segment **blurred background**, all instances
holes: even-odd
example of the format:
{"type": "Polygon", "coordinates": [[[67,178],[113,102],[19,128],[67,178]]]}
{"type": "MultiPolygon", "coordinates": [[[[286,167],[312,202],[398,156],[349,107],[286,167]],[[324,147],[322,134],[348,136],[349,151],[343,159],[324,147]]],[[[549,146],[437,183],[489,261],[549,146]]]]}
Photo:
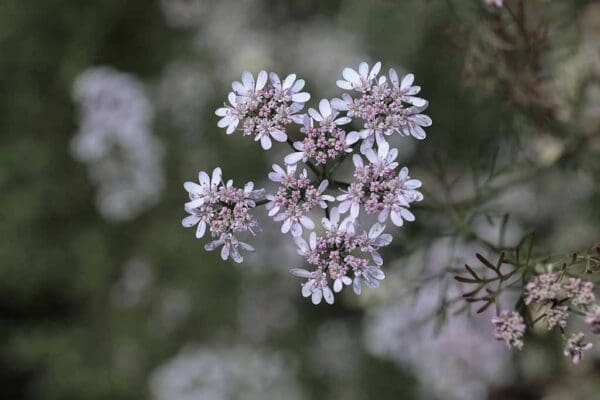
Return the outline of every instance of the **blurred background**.
{"type": "Polygon", "coordinates": [[[559,338],[541,331],[528,337],[522,352],[511,352],[493,338],[488,316],[475,316],[467,309],[453,310],[449,297],[457,291],[450,274],[488,243],[500,240],[499,247],[514,245],[529,231],[536,231],[537,252],[559,254],[588,248],[600,241],[600,5],[597,1],[504,0],[518,16],[478,0],[297,0],[176,0],[0,1],[0,398],[8,399],[436,399],[600,399],[600,352],[592,353],[576,368],[562,354],[559,338]],[[257,209],[264,231],[251,241],[258,250],[240,266],[223,262],[180,224],[186,195],[181,183],[219,165],[238,184],[250,180],[270,189],[265,174],[290,151],[283,145],[267,152],[240,135],[225,136],[214,114],[243,70],[295,73],[306,80],[312,101],[341,94],[334,84],[344,66],[356,67],[363,59],[414,74],[434,123],[425,142],[399,141],[402,162],[424,183],[426,202],[413,209],[418,221],[394,232],[395,245],[384,251],[386,279],[380,289],[336,297],[336,305],[315,307],[300,296],[299,282],[287,272],[301,262],[291,241],[257,209]]]}

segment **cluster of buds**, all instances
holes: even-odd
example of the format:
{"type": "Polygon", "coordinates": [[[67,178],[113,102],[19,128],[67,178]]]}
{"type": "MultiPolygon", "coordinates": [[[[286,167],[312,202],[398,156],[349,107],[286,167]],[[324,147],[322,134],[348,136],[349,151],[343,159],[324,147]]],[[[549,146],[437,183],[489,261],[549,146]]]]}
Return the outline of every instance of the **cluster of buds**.
{"type": "MultiPolygon", "coordinates": [[[[583,342],[585,335],[580,332],[567,336],[565,329],[571,315],[583,316],[593,334],[600,334],[600,306],[595,304],[594,283],[575,277],[570,277],[564,272],[549,272],[538,275],[525,285],[525,294],[524,303],[529,306],[537,306],[543,313],[535,322],[543,320],[546,324],[549,331],[557,327],[565,339],[564,355],[570,357],[573,364],[578,364],[583,358],[583,352],[591,348],[592,344],[583,342]]],[[[520,349],[523,345],[522,337],[526,327],[520,313],[504,311],[492,319],[495,329],[495,337],[506,342],[508,346],[520,349]]]]}
{"type": "Polygon", "coordinates": [[[385,223],[389,218],[395,226],[402,226],[404,221],[414,221],[415,217],[410,210],[411,204],[424,198],[417,189],[422,186],[419,180],[410,178],[407,167],[399,169],[397,149],[391,148],[386,138],[392,135],[424,139],[426,135],[423,128],[431,125],[431,119],[423,113],[429,102],[417,96],[421,88],[413,85],[414,76],[409,74],[400,79],[396,71],[391,68],[387,76],[379,76],[381,62],[371,66],[363,62],[357,69],[345,68],[337,85],[352,94],[344,93],[340,98],[319,100],[318,109],[309,108],[306,114],[299,114],[311,96],[302,90],[306,82],[291,74],[281,81],[277,74],[260,71],[256,77],[245,71],[240,82],[234,82],[226,104],[215,112],[220,118],[217,125],[230,134],[239,131],[260,143],[263,149],[270,150],[274,141],[290,143],[293,151],[284,158],[285,167],[275,164],[267,177],[278,186],[272,193],[264,194],[250,183],[242,189],[235,189],[230,181],[223,185],[219,168],[210,180],[205,172],[200,174],[200,185],[188,182],[184,185],[191,198],[184,208],[190,215],[182,221],[187,228],[198,224],[196,237],[202,237],[207,228],[215,240],[205,246],[208,251],[223,245],[221,253],[225,260],[230,256],[237,262],[243,261],[238,249],[250,250],[251,246],[238,240],[237,235],[246,232],[255,233],[258,227],[250,212],[256,205],[266,205],[269,215],[277,222],[282,222],[281,233],[291,233],[310,270],[295,268],[290,272],[308,280],[302,284],[302,294],[317,305],[322,299],[331,304],[334,300],[334,295],[350,284],[359,295],[363,284],[376,288],[385,275],[381,269],[383,260],[378,250],[391,242],[392,235],[385,233],[385,223]],[[361,154],[351,154],[354,167],[353,180],[346,184],[333,174],[348,155],[359,150],[361,154]],[[362,230],[359,220],[372,216],[377,220],[368,231],[362,230]],[[322,233],[313,219],[316,210],[323,210],[322,233]],[[298,125],[296,141],[291,138],[293,124],[298,125]],[[301,237],[308,230],[308,242],[301,237]]]}
{"type": "Polygon", "coordinates": [[[494,326],[494,335],[497,340],[504,341],[509,348],[515,348],[519,350],[524,346],[523,337],[526,327],[523,317],[518,312],[510,312],[504,309],[500,314],[492,319],[492,323],[494,326]]]}

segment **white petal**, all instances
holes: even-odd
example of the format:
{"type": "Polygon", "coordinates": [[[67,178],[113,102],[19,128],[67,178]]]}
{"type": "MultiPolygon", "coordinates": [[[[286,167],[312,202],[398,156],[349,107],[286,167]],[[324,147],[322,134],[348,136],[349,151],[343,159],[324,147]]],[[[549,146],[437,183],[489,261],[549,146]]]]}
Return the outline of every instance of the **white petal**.
{"type": "Polygon", "coordinates": [[[312,296],[311,297],[312,303],[316,305],[320,303],[322,299],[322,296],[323,294],[321,289],[316,289],[316,290],[312,292],[312,296]]]}
{"type": "Polygon", "coordinates": [[[293,237],[300,237],[302,234],[302,226],[297,222],[293,222],[291,226],[291,233],[293,237]]]}
{"type": "Polygon", "coordinates": [[[400,213],[395,211],[392,211],[390,215],[393,223],[395,224],[393,225],[399,226],[399,227],[403,225],[403,221],[400,213]]]}
{"type": "Polygon", "coordinates": [[[382,160],[384,160],[388,154],[389,150],[389,145],[386,141],[385,143],[381,143],[378,148],[378,158],[382,160]]]}
{"type": "Polygon", "coordinates": [[[414,79],[414,75],[412,74],[408,74],[404,77],[403,77],[400,88],[402,90],[404,90],[408,88],[413,85],[414,79]]]}
{"type": "Polygon", "coordinates": [[[339,223],[340,217],[340,210],[337,209],[339,208],[334,207],[333,209],[332,207],[330,214],[330,218],[329,218],[332,224],[336,225],[339,223]]]}
{"type": "Polygon", "coordinates": [[[350,68],[344,68],[342,72],[342,76],[349,82],[356,86],[360,85],[361,82],[359,74],[354,70],[350,68]]]}
{"type": "Polygon", "coordinates": [[[360,138],[359,134],[355,131],[350,131],[346,136],[346,145],[350,146],[357,142],[360,138]]]}
{"type": "Polygon", "coordinates": [[[381,68],[381,62],[377,62],[372,68],[369,74],[368,79],[371,80],[378,74],[381,68]]]}
{"type": "Polygon", "coordinates": [[[290,273],[295,276],[303,278],[310,278],[311,274],[310,272],[304,269],[298,268],[292,268],[291,270],[290,268],[290,273]]]}
{"type": "Polygon", "coordinates": [[[319,103],[319,110],[321,115],[325,118],[331,115],[332,109],[331,111],[331,106],[328,100],[326,99],[322,99],[319,103]]]}
{"type": "Polygon", "coordinates": [[[203,205],[205,201],[205,198],[201,197],[202,198],[197,198],[192,200],[189,202],[185,203],[185,207],[189,209],[193,209],[199,207],[203,205]]]}
{"type": "Polygon", "coordinates": [[[292,95],[292,101],[300,103],[304,103],[310,100],[310,94],[306,92],[302,92],[292,95]]]}
{"type": "Polygon", "coordinates": [[[395,87],[399,87],[399,80],[397,72],[392,68],[389,71],[389,76],[392,83],[395,87]]]}
{"type": "Polygon", "coordinates": [[[377,223],[373,225],[369,231],[368,237],[371,239],[375,239],[376,238],[385,230],[385,226],[377,223]]]}
{"type": "Polygon", "coordinates": [[[203,186],[200,185],[193,182],[185,182],[184,184],[184,188],[188,193],[201,194],[204,190],[203,186]]]}
{"type": "Polygon", "coordinates": [[[214,169],[212,174],[211,185],[214,187],[218,186],[221,182],[222,174],[221,168],[218,167],[214,169]]]}
{"type": "Polygon", "coordinates": [[[289,231],[292,225],[292,220],[289,218],[287,218],[284,222],[281,227],[281,232],[285,234],[286,233],[289,231]]]}
{"type": "Polygon", "coordinates": [[[430,117],[424,114],[418,114],[414,116],[413,115],[413,120],[419,125],[421,126],[428,127],[432,125],[432,121],[430,117]]]}
{"type": "Polygon", "coordinates": [[[268,135],[263,135],[260,139],[261,145],[264,150],[269,150],[272,146],[272,142],[268,135]]]}
{"type": "Polygon", "coordinates": [[[223,128],[229,126],[234,120],[235,119],[231,116],[227,115],[219,120],[217,124],[217,125],[219,128],[223,128]]]}
{"type": "Polygon", "coordinates": [[[292,93],[296,93],[303,89],[305,85],[305,81],[303,79],[299,79],[292,85],[291,90],[292,93]]]}
{"type": "Polygon", "coordinates": [[[241,83],[237,81],[234,81],[232,84],[232,90],[241,95],[245,95],[248,93],[248,89],[241,83]]]}
{"type": "Polygon", "coordinates": [[[306,228],[311,230],[315,228],[314,222],[309,218],[305,216],[301,216],[300,219],[301,224],[306,228]]]}
{"type": "Polygon", "coordinates": [[[333,304],[334,302],[334,297],[333,293],[329,287],[325,286],[323,289],[323,296],[325,300],[328,304],[333,304]]]}
{"type": "Polygon", "coordinates": [[[405,208],[401,208],[400,211],[400,213],[403,219],[407,221],[411,222],[415,220],[415,218],[414,214],[407,209],[405,208]]]}
{"type": "Polygon", "coordinates": [[[260,90],[263,89],[267,81],[268,77],[268,75],[266,71],[262,70],[263,71],[260,71],[257,77],[256,88],[256,90],[260,90]]]}
{"type": "Polygon", "coordinates": [[[323,193],[327,188],[329,184],[329,181],[326,179],[325,178],[320,184],[318,188],[318,192],[321,193],[323,193]]]}
{"type": "Polygon", "coordinates": [[[323,118],[319,112],[313,108],[309,108],[308,111],[308,113],[312,119],[319,122],[323,120],[323,118]]]}
{"type": "Polygon", "coordinates": [[[280,89],[281,87],[281,81],[279,77],[276,73],[272,72],[270,74],[269,72],[269,77],[273,86],[280,89]]]}
{"type": "Polygon", "coordinates": [[[364,154],[371,163],[374,164],[378,163],[379,160],[373,149],[366,150],[364,154]]]}
{"type": "Polygon", "coordinates": [[[426,138],[426,134],[424,130],[419,126],[418,125],[414,125],[411,130],[412,136],[419,140],[422,140],[426,138]]]}
{"type": "Polygon", "coordinates": [[[342,89],[347,90],[351,90],[353,89],[353,85],[349,82],[344,80],[337,80],[336,83],[337,86],[342,89]]]}
{"type": "Polygon", "coordinates": [[[353,120],[349,117],[340,117],[334,121],[336,125],[344,125],[349,123],[353,120]]]}
{"type": "Polygon", "coordinates": [[[356,294],[359,295],[361,294],[361,279],[357,277],[355,277],[353,283],[353,289],[356,294]]]}
{"type": "Polygon", "coordinates": [[[244,250],[251,252],[254,252],[255,250],[253,246],[247,243],[243,242],[239,242],[239,246],[244,250]]]}
{"type": "Polygon", "coordinates": [[[186,216],[182,221],[182,226],[186,227],[191,227],[198,223],[198,220],[199,222],[201,218],[199,216],[193,215],[188,215],[190,216],[186,216]]]}
{"type": "Polygon", "coordinates": [[[372,251],[371,254],[373,260],[375,264],[379,266],[383,265],[383,259],[380,254],[376,251],[372,251]]]}
{"type": "Polygon", "coordinates": [[[309,244],[311,249],[314,250],[316,247],[316,232],[312,231],[309,237],[309,244]]]}
{"type": "Polygon", "coordinates": [[[360,211],[360,207],[358,203],[353,203],[350,210],[350,214],[353,219],[357,217],[358,216],[360,211]]]}
{"type": "Polygon", "coordinates": [[[202,238],[204,235],[206,231],[206,223],[203,221],[201,221],[198,225],[196,232],[196,238],[202,238]]]}
{"type": "MultiPolygon", "coordinates": [[[[336,209],[340,210],[339,211],[339,213],[346,213],[350,208],[352,204],[353,203],[349,200],[347,200],[339,203],[338,207],[336,209]]],[[[340,200],[339,198],[338,196],[338,200],[340,200]]]]}
{"type": "Polygon", "coordinates": [[[302,253],[306,253],[310,250],[308,245],[306,241],[300,237],[296,238],[294,238],[294,241],[299,249],[302,253]]]}
{"type": "Polygon", "coordinates": [[[339,293],[343,288],[343,284],[341,280],[340,279],[336,279],[333,284],[333,290],[337,293],[339,293]]]}
{"type": "Polygon", "coordinates": [[[309,297],[312,293],[312,289],[314,284],[314,280],[309,280],[309,281],[305,283],[302,287],[302,295],[305,297],[309,297]]]}
{"type": "Polygon", "coordinates": [[[284,142],[287,140],[287,136],[285,132],[278,130],[271,130],[270,133],[271,137],[275,140],[279,142],[284,142]]]}
{"type": "Polygon", "coordinates": [[[223,246],[221,250],[221,257],[223,260],[227,260],[229,258],[230,250],[230,246],[226,244],[226,245],[223,246]]]}
{"type": "Polygon", "coordinates": [[[242,82],[244,86],[247,90],[254,90],[255,84],[253,75],[248,71],[244,71],[242,74],[242,82]]]}
{"type": "Polygon", "coordinates": [[[284,81],[282,87],[283,90],[289,89],[293,84],[296,79],[296,74],[291,74],[287,76],[284,81]]]}
{"type": "MultiPolygon", "coordinates": [[[[269,211],[268,216],[272,217],[278,213],[280,209],[280,207],[279,206],[275,206],[269,211]]],[[[273,204],[272,202],[271,204],[273,204]]]]}
{"type": "Polygon", "coordinates": [[[343,111],[347,111],[349,108],[347,103],[341,99],[337,98],[333,98],[330,103],[333,108],[337,110],[343,111]]]}
{"type": "Polygon", "coordinates": [[[366,79],[368,75],[369,69],[369,67],[367,63],[366,62],[362,62],[359,64],[359,68],[358,71],[360,75],[366,79]]]}
{"type": "Polygon", "coordinates": [[[286,164],[295,164],[302,160],[304,156],[304,152],[297,152],[287,155],[284,159],[284,160],[286,164]]]}
{"type": "Polygon", "coordinates": [[[229,112],[229,108],[225,107],[221,107],[215,110],[215,115],[222,117],[227,115],[229,112]]]}

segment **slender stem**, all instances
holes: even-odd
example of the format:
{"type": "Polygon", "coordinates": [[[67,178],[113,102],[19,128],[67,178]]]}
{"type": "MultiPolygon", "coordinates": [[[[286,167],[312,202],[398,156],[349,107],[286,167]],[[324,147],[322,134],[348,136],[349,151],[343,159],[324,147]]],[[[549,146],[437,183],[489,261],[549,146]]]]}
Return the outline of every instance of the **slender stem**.
{"type": "Polygon", "coordinates": [[[331,182],[336,185],[341,186],[347,187],[351,185],[350,184],[346,182],[336,180],[332,180],[331,182]]]}
{"type": "Polygon", "coordinates": [[[266,204],[270,201],[266,199],[262,199],[260,200],[259,200],[255,202],[257,208],[258,207],[266,204]]]}

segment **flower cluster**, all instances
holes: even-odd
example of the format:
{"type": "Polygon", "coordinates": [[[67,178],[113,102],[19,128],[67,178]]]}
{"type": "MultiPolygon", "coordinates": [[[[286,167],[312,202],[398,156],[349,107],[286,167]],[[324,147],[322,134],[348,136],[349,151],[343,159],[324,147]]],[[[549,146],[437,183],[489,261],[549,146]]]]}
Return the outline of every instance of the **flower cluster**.
{"type": "Polygon", "coordinates": [[[408,209],[411,202],[423,200],[423,195],[417,190],[421,185],[421,181],[408,177],[408,169],[404,166],[396,176],[395,170],[399,163],[394,161],[397,157],[397,149],[390,151],[387,143],[382,143],[379,148],[377,156],[371,148],[365,152],[370,164],[365,165],[360,155],[354,155],[353,160],[355,167],[354,177],[355,181],[351,183],[345,193],[337,197],[340,202],[340,210],[343,214],[349,210],[352,218],[357,218],[362,207],[368,215],[378,213],[378,221],[384,223],[390,216],[395,226],[402,226],[404,221],[414,221],[415,217],[408,209]]]}
{"type": "Polygon", "coordinates": [[[189,194],[190,201],[185,204],[185,210],[189,215],[182,220],[182,224],[185,228],[197,225],[196,238],[202,238],[208,228],[212,237],[216,239],[205,245],[205,250],[212,251],[222,246],[221,257],[226,260],[230,257],[237,263],[244,261],[238,249],[250,251],[254,250],[252,246],[239,240],[236,235],[246,232],[254,234],[259,225],[249,211],[256,206],[255,200],[263,196],[263,190],[254,190],[254,184],[249,182],[241,189],[233,186],[233,181],[229,180],[226,184],[222,181],[222,173],[219,167],[213,171],[211,179],[204,170],[199,173],[199,184],[192,182],[185,182],[184,187],[189,194]]]}
{"type": "Polygon", "coordinates": [[[590,325],[592,333],[599,335],[600,335],[600,306],[596,305],[594,305],[591,310],[587,315],[585,319],[585,322],[589,325],[590,325]]]}
{"type": "Polygon", "coordinates": [[[229,93],[228,99],[229,103],[216,110],[216,115],[222,117],[218,122],[218,126],[226,129],[226,134],[231,134],[239,127],[245,135],[254,137],[255,141],[260,141],[262,148],[268,151],[272,146],[272,139],[284,143],[287,139],[286,129],[292,122],[301,123],[304,118],[296,113],[301,110],[310,98],[309,94],[301,91],[305,84],[304,80],[296,78],[295,74],[288,75],[282,83],[277,74],[260,71],[257,76],[256,81],[250,72],[246,71],[242,74],[242,82],[235,81],[232,85],[233,91],[229,93]]]}
{"type": "Polygon", "coordinates": [[[260,142],[263,149],[270,150],[273,141],[289,143],[294,150],[284,157],[285,167],[275,163],[267,177],[278,186],[265,197],[250,184],[243,189],[236,189],[229,182],[223,186],[219,168],[216,177],[200,176],[200,185],[189,183],[185,185],[191,199],[184,208],[191,215],[184,219],[184,226],[198,225],[197,236],[201,237],[208,226],[215,240],[206,246],[207,251],[223,245],[222,254],[224,260],[230,256],[236,261],[243,261],[238,249],[252,249],[237,239],[237,233],[254,232],[258,225],[249,209],[264,204],[275,222],[281,222],[282,234],[291,233],[310,270],[294,268],[292,274],[308,279],[302,285],[302,293],[316,304],[322,301],[333,304],[335,294],[350,284],[359,295],[363,284],[376,288],[385,275],[381,269],[383,260],[378,250],[391,242],[392,236],[384,232],[384,224],[389,218],[395,226],[402,226],[405,221],[414,221],[415,217],[410,210],[411,204],[422,200],[421,181],[411,178],[407,167],[399,168],[398,149],[392,148],[385,138],[393,134],[425,139],[424,127],[431,126],[431,118],[420,113],[428,107],[428,101],[416,96],[421,88],[413,85],[414,76],[409,74],[400,79],[395,70],[390,69],[388,76],[378,76],[382,64],[378,62],[371,68],[363,61],[356,70],[344,68],[338,86],[353,94],[344,93],[341,98],[319,100],[318,108],[309,108],[305,114],[299,113],[310,98],[308,93],[302,92],[305,82],[291,74],[281,81],[277,74],[260,71],[255,78],[250,72],[243,72],[241,82],[233,82],[227,104],[215,111],[221,119],[216,124],[230,134],[238,130],[260,142]],[[358,148],[361,154],[352,155],[354,166],[353,181],[346,183],[336,175],[337,168],[358,148]],[[377,219],[369,231],[361,230],[359,218],[377,219]],[[326,216],[322,219],[323,233],[313,221],[313,214],[320,209],[326,216]],[[360,128],[357,132],[347,128],[351,122],[360,128]],[[308,230],[308,242],[301,236],[308,230]],[[297,123],[296,133],[290,128],[297,123]]]}
{"type": "Polygon", "coordinates": [[[536,304],[548,307],[543,315],[549,331],[557,326],[564,328],[572,310],[565,303],[569,301],[573,307],[587,307],[591,305],[595,299],[593,283],[577,278],[572,277],[563,282],[561,274],[554,272],[538,275],[530,282],[526,286],[527,297],[525,299],[525,305],[536,304]]]}
{"type": "Polygon", "coordinates": [[[523,347],[524,343],[522,338],[526,328],[523,318],[518,312],[511,312],[504,310],[497,316],[491,319],[495,329],[494,332],[495,339],[504,341],[509,348],[515,348],[519,350],[523,347]]]}
{"type": "Polygon", "coordinates": [[[298,253],[304,257],[309,265],[316,267],[313,271],[297,268],[291,270],[293,275],[308,279],[302,286],[302,294],[306,297],[310,296],[314,304],[320,303],[323,297],[328,304],[335,302],[333,292],[341,292],[344,286],[352,284],[355,293],[360,295],[363,282],[370,287],[379,287],[379,281],[386,277],[379,267],[384,263],[377,250],[391,243],[391,235],[383,233],[385,226],[378,224],[373,225],[368,232],[357,233],[357,225],[347,218],[341,221],[338,208],[332,208],[330,218],[322,218],[322,224],[326,234],[319,236],[312,231],[308,244],[303,238],[296,238],[298,253]],[[333,291],[328,284],[332,282],[333,291]]]}
{"type": "Polygon", "coordinates": [[[561,290],[561,286],[559,282],[560,278],[560,274],[556,273],[546,273],[536,277],[525,286],[527,293],[527,297],[524,302],[527,304],[546,301],[554,299],[561,290]]]}
{"type": "MultiPolygon", "coordinates": [[[[565,271],[560,272],[549,272],[538,275],[525,285],[525,291],[524,304],[534,308],[536,314],[539,309],[540,316],[534,320],[533,324],[539,321],[544,321],[549,331],[558,327],[566,342],[564,354],[570,357],[573,363],[577,364],[582,360],[584,351],[592,347],[592,343],[583,343],[584,333],[578,333],[568,336],[565,332],[569,318],[573,315],[585,316],[585,321],[590,327],[591,333],[600,334],[600,306],[595,304],[594,283],[575,277],[568,277],[565,271]]],[[[521,348],[524,344],[520,339],[526,327],[522,317],[516,312],[503,311],[500,315],[491,320],[496,328],[495,335],[499,340],[503,340],[511,347],[521,348]]]]}
{"type": "Polygon", "coordinates": [[[359,93],[360,97],[354,98],[348,94],[343,94],[341,98],[333,99],[332,104],[336,108],[347,112],[348,117],[361,120],[363,129],[357,134],[363,141],[361,148],[362,152],[373,146],[375,139],[379,144],[385,141],[385,137],[396,133],[402,136],[411,136],[422,141],[427,136],[423,128],[431,125],[433,121],[426,115],[420,113],[428,107],[428,101],[416,96],[422,89],[418,86],[413,86],[414,75],[408,74],[400,81],[397,72],[393,69],[389,70],[389,80],[384,76],[378,77],[381,67],[379,62],[369,69],[368,64],[363,62],[359,66],[358,71],[347,67],[343,71],[343,80],[337,80],[337,86],[345,90],[351,90],[359,93]]]}
{"type": "Polygon", "coordinates": [[[305,137],[302,141],[298,141],[293,144],[294,149],[298,151],[292,153],[285,157],[285,162],[292,165],[297,163],[301,160],[305,162],[313,159],[316,165],[325,164],[330,160],[334,160],[344,153],[352,152],[352,148],[348,147],[359,139],[356,135],[346,137],[346,132],[338,126],[347,124],[352,120],[348,117],[342,117],[338,118],[339,112],[332,108],[328,99],[322,99],[319,104],[319,112],[311,107],[308,111],[308,115],[304,116],[303,121],[303,126],[300,130],[305,137]]]}
{"type": "Polygon", "coordinates": [[[306,214],[317,206],[323,209],[327,208],[327,201],[334,201],[333,196],[323,194],[328,185],[328,180],[323,180],[317,188],[312,184],[305,169],[301,172],[299,176],[296,176],[296,166],[287,166],[287,171],[275,163],[273,166],[273,172],[269,173],[269,179],[274,182],[280,183],[279,187],[274,195],[267,195],[266,197],[269,201],[266,206],[269,211],[269,215],[274,217],[274,221],[284,221],[281,228],[281,233],[287,233],[289,230],[295,238],[302,235],[302,226],[308,229],[315,229],[314,223],[306,214]]]}
{"type": "Polygon", "coordinates": [[[583,358],[583,352],[590,349],[593,345],[590,343],[583,343],[584,334],[580,332],[571,335],[567,340],[565,346],[564,351],[564,355],[570,357],[573,364],[579,364],[583,358]]]}

